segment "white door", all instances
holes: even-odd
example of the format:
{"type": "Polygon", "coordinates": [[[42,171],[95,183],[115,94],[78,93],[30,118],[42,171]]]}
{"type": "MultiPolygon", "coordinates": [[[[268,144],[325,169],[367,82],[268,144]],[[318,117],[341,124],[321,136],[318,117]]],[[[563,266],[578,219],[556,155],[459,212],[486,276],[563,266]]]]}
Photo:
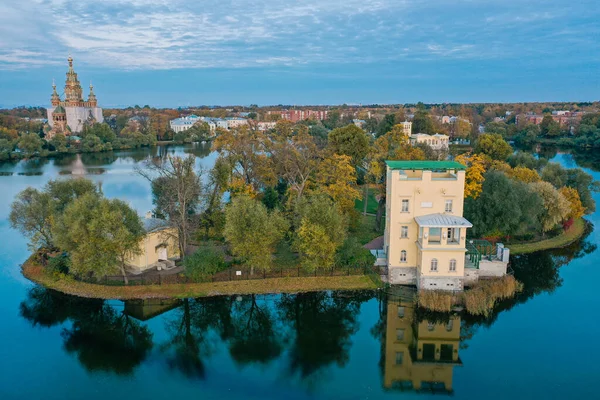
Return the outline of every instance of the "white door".
{"type": "Polygon", "coordinates": [[[168,259],[167,254],[167,248],[163,246],[158,248],[158,260],[166,260],[168,259]]]}

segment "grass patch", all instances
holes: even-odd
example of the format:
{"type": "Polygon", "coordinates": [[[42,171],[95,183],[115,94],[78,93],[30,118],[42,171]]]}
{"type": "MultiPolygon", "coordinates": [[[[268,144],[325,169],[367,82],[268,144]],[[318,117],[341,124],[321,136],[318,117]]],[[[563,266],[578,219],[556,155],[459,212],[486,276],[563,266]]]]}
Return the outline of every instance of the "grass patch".
{"type": "Polygon", "coordinates": [[[111,286],[81,282],[63,274],[47,274],[43,267],[37,264],[31,258],[22,265],[22,274],[30,280],[51,289],[67,294],[86,298],[115,299],[125,300],[130,299],[169,298],[202,297],[223,295],[246,294],[291,293],[331,290],[375,289],[377,286],[369,276],[363,275],[316,277],[292,277],[205,283],[172,284],[137,286],[111,286]]]}
{"type": "Polygon", "coordinates": [[[383,231],[375,231],[375,222],[376,218],[375,216],[367,215],[365,216],[361,214],[357,217],[358,219],[357,223],[350,229],[349,234],[350,237],[355,237],[359,242],[362,245],[369,243],[372,240],[378,237],[383,235],[383,231]]]}
{"type": "Polygon", "coordinates": [[[524,243],[508,244],[507,246],[513,255],[530,253],[538,251],[564,247],[574,242],[584,235],[586,230],[587,222],[581,218],[573,222],[575,223],[567,230],[551,238],[529,243],[524,243]]]}
{"type": "MultiPolygon", "coordinates": [[[[373,214],[377,214],[378,205],[378,201],[375,196],[379,193],[378,189],[373,187],[369,187],[368,191],[367,202],[367,213],[373,214]]],[[[362,198],[355,201],[355,209],[360,212],[364,212],[364,185],[359,188],[362,198]]]]}

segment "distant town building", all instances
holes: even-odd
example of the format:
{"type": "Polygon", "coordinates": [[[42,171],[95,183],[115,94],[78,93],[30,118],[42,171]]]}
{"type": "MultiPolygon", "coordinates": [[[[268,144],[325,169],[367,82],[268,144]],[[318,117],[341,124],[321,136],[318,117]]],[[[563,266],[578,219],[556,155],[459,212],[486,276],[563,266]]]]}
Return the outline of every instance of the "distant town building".
{"type": "Polygon", "coordinates": [[[170,121],[170,126],[173,131],[177,133],[184,131],[192,127],[196,122],[201,121],[201,118],[193,114],[188,116],[177,118],[170,121]]]}
{"type": "Polygon", "coordinates": [[[266,131],[272,129],[274,129],[276,126],[276,122],[261,121],[256,123],[256,128],[260,131],[266,131]]]}
{"type": "Polygon", "coordinates": [[[296,122],[308,119],[325,120],[328,114],[328,111],[314,110],[278,110],[276,111],[268,111],[267,115],[279,115],[281,119],[288,120],[294,122],[296,122]]]}
{"type": "Polygon", "coordinates": [[[435,150],[448,150],[449,146],[449,136],[442,134],[437,134],[431,135],[420,133],[410,135],[410,141],[411,145],[422,144],[426,144],[435,150]]]}
{"type": "Polygon", "coordinates": [[[353,119],[352,121],[354,125],[362,129],[366,123],[366,121],[365,120],[357,119],[353,119]]]}
{"type": "Polygon", "coordinates": [[[411,136],[412,132],[412,122],[408,121],[403,121],[405,122],[402,122],[398,125],[401,125],[403,130],[404,135],[409,136],[411,136]]]}
{"type": "Polygon", "coordinates": [[[198,123],[207,123],[211,131],[215,131],[217,129],[215,128],[230,129],[249,123],[247,119],[238,117],[216,118],[208,117],[199,117],[195,115],[191,115],[183,117],[177,118],[170,121],[170,127],[175,132],[181,132],[191,128],[193,126],[198,123]]]}
{"type": "Polygon", "coordinates": [[[90,83],[90,92],[86,102],[83,98],[83,91],[77,75],[73,68],[73,59],[69,55],[68,62],[69,68],[66,74],[66,79],[64,91],[64,101],[56,90],[56,86],[53,82],[53,92],[51,96],[51,106],[47,108],[48,122],[51,128],[46,137],[50,140],[55,134],[61,133],[68,137],[72,134],[81,132],[85,124],[101,123],[104,121],[101,108],[97,106],[97,99],[93,91],[93,87],[90,83]]]}
{"type": "MultiPolygon", "coordinates": [[[[569,129],[576,125],[581,119],[585,112],[556,111],[551,114],[545,114],[551,116],[553,120],[561,125],[561,126],[569,128],[569,129]]],[[[531,113],[516,115],[516,123],[518,124],[524,122],[527,124],[534,124],[538,125],[542,122],[545,115],[535,114],[531,113]]]]}

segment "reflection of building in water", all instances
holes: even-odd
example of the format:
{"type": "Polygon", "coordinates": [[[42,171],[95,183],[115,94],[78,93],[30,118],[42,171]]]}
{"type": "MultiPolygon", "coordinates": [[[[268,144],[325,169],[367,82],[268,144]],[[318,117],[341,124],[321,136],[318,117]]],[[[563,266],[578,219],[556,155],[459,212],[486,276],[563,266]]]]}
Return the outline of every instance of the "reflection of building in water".
{"type": "Polygon", "coordinates": [[[128,300],[124,301],[125,305],[124,310],[125,314],[142,321],[146,321],[175,308],[181,304],[180,300],[176,299],[138,299],[134,300],[128,300]]]}
{"type": "Polygon", "coordinates": [[[415,308],[413,303],[396,298],[388,301],[387,309],[385,339],[384,387],[389,389],[427,391],[433,392],[448,393],[452,392],[453,368],[457,365],[462,365],[459,354],[461,320],[459,316],[449,316],[448,320],[444,322],[417,321],[415,314],[415,308]]]}

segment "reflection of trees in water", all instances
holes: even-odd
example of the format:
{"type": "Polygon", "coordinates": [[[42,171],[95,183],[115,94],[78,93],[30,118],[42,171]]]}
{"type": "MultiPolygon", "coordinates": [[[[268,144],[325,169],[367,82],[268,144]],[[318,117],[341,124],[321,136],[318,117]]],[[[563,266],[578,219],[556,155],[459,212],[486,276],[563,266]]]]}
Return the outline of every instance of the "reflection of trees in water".
{"type": "Polygon", "coordinates": [[[349,358],[349,350],[351,346],[350,338],[358,329],[357,317],[360,309],[360,304],[373,296],[373,292],[317,292],[315,293],[304,293],[293,295],[282,295],[278,305],[282,321],[289,326],[293,338],[290,343],[289,354],[289,366],[291,373],[298,373],[303,379],[332,364],[342,366],[346,364],[349,358]]]}
{"type": "Polygon", "coordinates": [[[117,311],[102,300],[80,298],[63,294],[39,287],[34,287],[28,292],[27,299],[22,302],[20,306],[21,315],[34,325],[49,327],[70,321],[72,326],[64,328],[61,334],[64,341],[64,347],[67,352],[76,354],[79,361],[88,371],[108,371],[120,374],[131,374],[134,370],[146,357],[152,346],[152,333],[144,326],[121,312],[117,311]]]}
{"type": "Polygon", "coordinates": [[[177,309],[175,317],[166,322],[170,339],[161,348],[167,358],[167,365],[191,378],[205,378],[205,361],[213,354],[219,342],[225,345],[234,361],[240,365],[255,363],[267,364],[284,355],[288,357],[289,373],[299,374],[302,380],[332,364],[344,365],[347,361],[351,335],[359,328],[356,321],[361,303],[373,297],[373,292],[332,293],[322,292],[292,295],[270,296],[217,297],[185,300],[183,305],[177,309]]]}
{"type": "Polygon", "coordinates": [[[229,348],[231,356],[237,363],[244,364],[256,362],[265,364],[278,357],[281,353],[283,348],[280,324],[269,305],[265,302],[259,302],[256,295],[244,296],[240,301],[233,302],[231,313],[232,334],[229,340],[229,348]]]}
{"type": "Polygon", "coordinates": [[[190,145],[186,145],[183,149],[184,154],[192,154],[199,158],[203,158],[209,155],[211,151],[212,142],[203,142],[195,143],[190,145]]]}
{"type": "Polygon", "coordinates": [[[167,321],[167,328],[170,338],[168,342],[162,346],[162,350],[167,356],[167,363],[170,367],[179,371],[189,378],[203,379],[205,375],[205,367],[203,359],[208,357],[213,353],[214,344],[211,340],[210,333],[215,332],[222,338],[227,337],[230,327],[230,305],[231,301],[229,297],[216,297],[203,299],[185,299],[182,306],[178,308],[175,317],[167,321]]]}
{"type": "Polygon", "coordinates": [[[570,152],[574,162],[576,165],[571,166],[574,168],[577,167],[590,169],[593,171],[600,171],[600,154],[597,150],[587,149],[589,150],[574,148],[570,152]]]}

